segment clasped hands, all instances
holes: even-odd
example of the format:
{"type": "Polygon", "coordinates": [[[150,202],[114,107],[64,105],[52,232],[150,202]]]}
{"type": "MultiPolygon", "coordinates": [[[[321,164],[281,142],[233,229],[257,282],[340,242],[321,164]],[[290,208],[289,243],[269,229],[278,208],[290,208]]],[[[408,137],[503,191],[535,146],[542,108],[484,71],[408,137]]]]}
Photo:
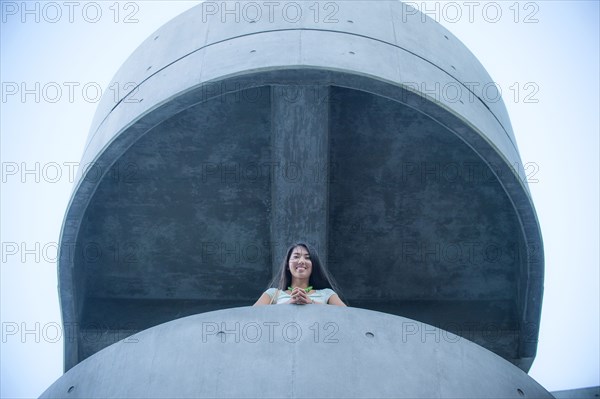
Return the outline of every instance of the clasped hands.
{"type": "Polygon", "coordinates": [[[309,304],[313,304],[314,302],[305,291],[304,289],[298,287],[294,287],[291,293],[291,299],[286,303],[291,304],[296,304],[300,305],[309,304]]]}

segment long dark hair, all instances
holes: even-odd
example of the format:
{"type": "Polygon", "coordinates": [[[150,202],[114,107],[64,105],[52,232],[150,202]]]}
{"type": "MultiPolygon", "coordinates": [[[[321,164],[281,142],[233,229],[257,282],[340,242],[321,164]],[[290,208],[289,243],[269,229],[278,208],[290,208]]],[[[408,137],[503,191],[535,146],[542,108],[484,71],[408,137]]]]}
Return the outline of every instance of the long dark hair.
{"type": "Polygon", "coordinates": [[[341,295],[338,286],[333,277],[328,271],[326,267],[322,264],[316,251],[307,244],[303,242],[298,242],[289,247],[283,260],[279,271],[274,277],[270,283],[269,287],[274,287],[284,291],[291,285],[292,277],[291,273],[288,267],[289,263],[289,260],[294,249],[299,246],[304,247],[309,254],[312,265],[312,271],[309,280],[309,286],[311,286],[315,289],[322,289],[329,288],[336,292],[341,299],[341,295]]]}

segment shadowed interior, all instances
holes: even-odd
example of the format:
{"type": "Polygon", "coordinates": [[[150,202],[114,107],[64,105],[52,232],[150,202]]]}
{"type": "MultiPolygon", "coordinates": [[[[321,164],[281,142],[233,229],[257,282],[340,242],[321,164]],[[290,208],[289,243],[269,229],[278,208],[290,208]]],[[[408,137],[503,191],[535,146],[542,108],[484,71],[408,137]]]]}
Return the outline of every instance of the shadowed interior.
{"type": "Polygon", "coordinates": [[[327,263],[349,305],[405,316],[461,334],[510,360],[518,358],[519,322],[517,306],[518,276],[524,265],[519,249],[524,243],[515,209],[494,172],[494,165],[488,165],[463,141],[435,120],[401,103],[361,91],[331,86],[327,103],[328,157],[323,164],[306,165],[273,156],[272,87],[265,86],[256,91],[231,93],[190,107],[151,129],[125,152],[105,175],[87,207],[79,232],[75,254],[78,288],[83,297],[81,331],[79,337],[80,360],[129,334],[184,315],[252,304],[261,295],[273,273],[272,255],[289,244],[273,234],[271,227],[274,181],[301,182],[311,179],[325,179],[327,191],[302,193],[307,196],[327,196],[327,263]]]}

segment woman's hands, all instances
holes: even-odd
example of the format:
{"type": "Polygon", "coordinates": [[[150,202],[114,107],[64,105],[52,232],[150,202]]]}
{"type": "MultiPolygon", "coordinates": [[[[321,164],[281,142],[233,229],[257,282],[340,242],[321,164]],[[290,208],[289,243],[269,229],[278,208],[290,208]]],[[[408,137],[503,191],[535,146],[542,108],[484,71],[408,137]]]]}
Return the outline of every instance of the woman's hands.
{"type": "Polygon", "coordinates": [[[291,299],[286,303],[293,304],[303,305],[306,304],[313,304],[314,302],[308,295],[303,288],[296,287],[292,290],[291,295],[291,299]]]}

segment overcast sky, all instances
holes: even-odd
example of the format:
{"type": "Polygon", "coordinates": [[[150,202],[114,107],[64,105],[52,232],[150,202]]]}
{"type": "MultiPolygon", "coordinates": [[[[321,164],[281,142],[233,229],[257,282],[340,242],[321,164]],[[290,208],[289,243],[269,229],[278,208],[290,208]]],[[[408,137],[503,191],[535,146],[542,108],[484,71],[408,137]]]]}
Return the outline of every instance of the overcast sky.
{"type": "MultiPolygon", "coordinates": [[[[2,176],[1,197],[1,318],[2,326],[0,391],[1,397],[36,397],[62,374],[63,342],[58,334],[61,321],[57,290],[56,249],[65,210],[73,187],[75,166],[80,160],[100,94],[109,92],[108,86],[116,70],[144,39],[173,17],[196,4],[190,1],[82,2],[20,2],[2,1],[1,42],[1,72],[2,94],[0,119],[2,176]]],[[[418,2],[410,3],[439,21],[468,46],[502,89],[523,163],[536,171],[528,180],[542,230],[546,261],[545,288],[538,354],[529,374],[550,391],[600,385],[599,234],[599,10],[597,1],[505,2],[418,2]]]]}

